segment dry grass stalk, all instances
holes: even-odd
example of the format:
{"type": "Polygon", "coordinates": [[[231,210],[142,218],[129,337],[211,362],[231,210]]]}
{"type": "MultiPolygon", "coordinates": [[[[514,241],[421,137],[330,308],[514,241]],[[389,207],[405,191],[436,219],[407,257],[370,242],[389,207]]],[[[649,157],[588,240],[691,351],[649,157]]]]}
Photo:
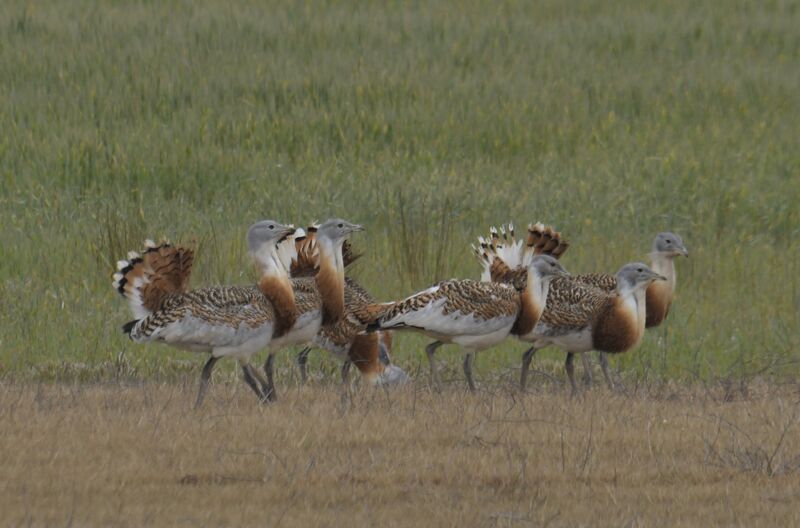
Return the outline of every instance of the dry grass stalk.
{"type": "Polygon", "coordinates": [[[279,404],[256,407],[242,383],[217,383],[205,409],[190,411],[194,387],[167,384],[121,385],[55,385],[7,384],[0,387],[0,419],[3,423],[0,508],[8,524],[144,525],[159,524],[310,526],[369,525],[528,526],[551,525],[796,525],[800,520],[798,501],[800,438],[797,434],[798,402],[796,392],[759,385],[749,387],[748,398],[725,403],[722,387],[715,394],[680,386],[624,398],[598,389],[570,401],[560,389],[523,395],[502,388],[472,396],[453,386],[438,396],[421,387],[392,392],[362,391],[342,400],[337,389],[316,386],[290,389],[279,404]]]}

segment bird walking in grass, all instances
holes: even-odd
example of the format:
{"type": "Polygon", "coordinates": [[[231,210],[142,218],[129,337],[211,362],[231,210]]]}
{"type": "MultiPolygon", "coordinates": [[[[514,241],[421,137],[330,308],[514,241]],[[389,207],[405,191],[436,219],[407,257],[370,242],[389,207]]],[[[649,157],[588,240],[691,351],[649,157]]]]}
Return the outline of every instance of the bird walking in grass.
{"type": "Polygon", "coordinates": [[[470,391],[476,390],[472,372],[472,359],[476,352],[495,346],[507,337],[510,332],[527,333],[533,329],[545,308],[548,289],[552,279],[567,273],[557,260],[549,256],[538,256],[530,261],[526,269],[526,286],[521,292],[513,286],[506,284],[454,279],[441,282],[427,289],[398,302],[381,305],[380,312],[368,326],[368,330],[412,330],[420,332],[434,339],[426,348],[430,364],[432,381],[438,389],[441,385],[434,356],[436,351],[442,344],[451,343],[459,345],[467,352],[463,366],[470,391]]]}
{"type": "MultiPolygon", "coordinates": [[[[354,365],[368,384],[379,386],[401,384],[407,382],[409,378],[403,370],[391,361],[392,334],[388,331],[382,331],[366,334],[362,333],[363,326],[354,321],[354,317],[344,317],[337,323],[321,328],[312,344],[327,351],[343,361],[341,372],[343,382],[348,384],[350,367],[354,365]]],[[[295,256],[286,264],[293,278],[315,276],[319,270],[319,249],[316,239],[318,225],[312,225],[304,231],[300,229],[295,234],[295,256]]],[[[361,309],[376,302],[374,298],[359,284],[353,278],[345,276],[345,312],[361,309]]],[[[303,384],[307,379],[307,358],[312,347],[308,346],[300,352],[297,359],[303,384]]],[[[346,270],[360,255],[355,254],[349,242],[345,242],[343,249],[343,264],[346,270]]]]}
{"type": "MultiPolygon", "coordinates": [[[[521,389],[525,388],[529,366],[536,351],[551,344],[567,351],[567,371],[574,392],[573,354],[596,350],[601,352],[601,366],[609,386],[613,388],[605,352],[620,352],[634,347],[642,337],[638,331],[631,333],[629,328],[642,329],[657,317],[640,316],[639,310],[648,315],[655,304],[654,315],[664,303],[672,300],[662,293],[674,291],[674,265],[670,260],[671,272],[663,266],[664,262],[654,257],[655,271],[642,264],[635,263],[622,268],[616,275],[598,274],[575,275],[554,280],[549,291],[546,311],[532,333],[517,336],[522,340],[534,344],[524,353],[520,379],[521,389]],[[605,318],[602,332],[609,335],[615,332],[619,338],[613,346],[601,337],[595,344],[592,337],[600,311],[592,306],[610,306],[608,300],[600,302],[605,297],[615,297],[625,305],[636,305],[636,324],[632,326],[633,314],[629,309],[625,320],[625,310],[614,308],[615,318],[605,318]],[[625,283],[619,282],[622,271],[625,283]],[[638,270],[641,266],[642,271],[634,273],[632,269],[638,270]]],[[[475,248],[484,268],[482,280],[515,284],[521,288],[526,280],[521,272],[524,262],[541,253],[560,257],[569,245],[558,232],[541,224],[529,225],[526,247],[514,238],[513,229],[501,228],[502,237],[493,228],[489,240],[479,238],[480,248],[475,248]]],[[[664,255],[687,254],[679,237],[670,233],[660,233],[654,245],[664,255]]]]}
{"type": "MultiPolygon", "coordinates": [[[[653,271],[666,277],[666,281],[656,281],[649,285],[646,291],[646,315],[645,328],[657,327],[666,319],[675,296],[677,281],[675,262],[676,258],[689,256],[682,239],[679,235],[669,232],[660,232],[655,238],[649,255],[653,271]]],[[[616,279],[614,275],[601,273],[588,274],[575,276],[580,280],[608,292],[613,292],[616,287],[616,279]]],[[[598,355],[602,371],[608,385],[613,389],[614,384],[609,372],[606,353],[601,351],[598,355]]],[[[587,383],[591,384],[592,378],[591,373],[592,369],[587,355],[582,355],[584,370],[587,383]]]]}
{"type": "Polygon", "coordinates": [[[118,272],[114,274],[114,288],[127,299],[135,319],[124,325],[123,329],[135,343],[155,342],[164,343],[177,348],[211,355],[203,368],[195,407],[201,407],[215,365],[220,358],[229,356],[237,359],[241,366],[245,381],[262,401],[266,396],[263,391],[267,381],[249,364],[250,357],[290,330],[296,317],[291,306],[287,309],[280,302],[282,298],[292,298],[291,289],[279,288],[268,297],[262,293],[262,288],[269,286],[280,272],[277,255],[279,244],[294,231],[294,227],[267,220],[252,225],[247,234],[248,249],[263,273],[259,286],[221,286],[187,290],[194,254],[191,249],[174,246],[167,242],[157,245],[147,240],[143,254],[130,252],[127,259],[117,262],[118,272]]]}
{"type": "MultiPolygon", "coordinates": [[[[288,331],[270,343],[268,356],[264,366],[268,387],[266,391],[266,397],[271,400],[277,399],[274,381],[274,360],[277,350],[285,346],[307,344],[313,342],[321,329],[336,325],[346,316],[344,261],[343,249],[348,237],[354,232],[363,230],[362,226],[339,219],[331,219],[322,223],[316,231],[316,245],[318,249],[318,271],[311,277],[290,278],[290,269],[285,263],[293,259],[295,245],[292,241],[291,252],[282,251],[279,255],[275,266],[281,285],[288,284],[295,297],[295,322],[288,331]]],[[[277,285],[269,285],[263,290],[278,290],[277,285]]]]}

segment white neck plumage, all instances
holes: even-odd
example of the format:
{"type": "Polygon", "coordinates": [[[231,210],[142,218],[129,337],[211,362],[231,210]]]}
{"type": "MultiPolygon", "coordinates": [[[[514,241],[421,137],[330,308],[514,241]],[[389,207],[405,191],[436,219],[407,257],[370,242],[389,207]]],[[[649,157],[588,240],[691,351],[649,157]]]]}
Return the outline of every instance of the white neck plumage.
{"type": "Polygon", "coordinates": [[[317,240],[319,247],[319,253],[321,261],[325,259],[339,272],[344,273],[343,252],[344,239],[334,242],[327,238],[319,237],[317,240]]]}
{"type": "Polygon", "coordinates": [[[551,280],[551,277],[543,277],[535,270],[533,266],[529,266],[527,272],[527,282],[525,290],[523,294],[528,296],[539,315],[543,312],[546,302],[551,280]]]}
{"type": "Polygon", "coordinates": [[[277,248],[275,244],[270,244],[264,243],[257,251],[252,253],[254,259],[259,268],[262,277],[272,277],[289,280],[288,272],[278,257],[277,248]]]}
{"type": "Polygon", "coordinates": [[[630,284],[626,281],[617,279],[617,292],[622,302],[622,306],[631,316],[636,318],[637,326],[643,330],[645,325],[646,315],[646,284],[639,284],[635,286],[630,284]]]}
{"type": "Polygon", "coordinates": [[[657,252],[655,252],[650,255],[652,264],[651,268],[657,273],[661,274],[667,278],[666,284],[667,284],[671,293],[674,293],[676,285],[676,278],[675,257],[668,254],[657,252]]]}

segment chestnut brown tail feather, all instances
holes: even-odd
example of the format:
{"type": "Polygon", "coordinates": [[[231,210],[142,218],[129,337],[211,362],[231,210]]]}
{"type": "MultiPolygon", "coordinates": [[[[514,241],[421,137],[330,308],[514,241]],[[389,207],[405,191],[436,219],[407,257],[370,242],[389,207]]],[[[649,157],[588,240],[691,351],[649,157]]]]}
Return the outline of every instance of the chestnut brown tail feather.
{"type": "Polygon", "coordinates": [[[159,309],[165,298],[172,294],[186,291],[191,271],[194,255],[193,249],[173,245],[168,242],[163,242],[157,245],[148,240],[142,253],[130,252],[126,258],[117,263],[118,270],[114,275],[113,287],[128,300],[135,318],[142,318],[159,309]]]}
{"type": "Polygon", "coordinates": [[[526,244],[529,248],[533,248],[534,255],[549,255],[555,258],[560,258],[569,246],[569,242],[563,238],[561,234],[553,229],[552,226],[546,226],[540,223],[528,225],[528,234],[526,244]]]}
{"type": "MultiPolygon", "coordinates": [[[[294,278],[307,277],[312,277],[318,274],[320,263],[319,249],[316,240],[317,225],[307,227],[305,236],[299,237],[295,239],[295,247],[297,256],[292,261],[289,268],[290,276],[294,278]]],[[[360,253],[356,253],[349,241],[345,241],[342,248],[343,262],[345,269],[362,256],[360,253]]]]}

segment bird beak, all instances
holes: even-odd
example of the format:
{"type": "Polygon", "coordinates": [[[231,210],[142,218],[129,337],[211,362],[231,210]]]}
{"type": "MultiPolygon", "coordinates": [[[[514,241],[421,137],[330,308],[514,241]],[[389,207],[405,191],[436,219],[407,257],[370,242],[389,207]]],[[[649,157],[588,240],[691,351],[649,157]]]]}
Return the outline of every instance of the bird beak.
{"type": "Polygon", "coordinates": [[[683,256],[688,258],[689,257],[689,253],[687,249],[686,248],[682,248],[679,250],[679,254],[683,256]]]}
{"type": "Polygon", "coordinates": [[[664,276],[660,274],[654,273],[654,280],[668,281],[667,277],[664,276]]]}
{"type": "Polygon", "coordinates": [[[363,226],[356,224],[352,224],[350,230],[351,232],[355,232],[364,231],[364,230],[363,226]]]}
{"type": "Polygon", "coordinates": [[[287,239],[290,235],[294,234],[296,230],[293,225],[286,225],[288,226],[284,226],[281,232],[281,238],[279,239],[279,243],[287,239]]]}

